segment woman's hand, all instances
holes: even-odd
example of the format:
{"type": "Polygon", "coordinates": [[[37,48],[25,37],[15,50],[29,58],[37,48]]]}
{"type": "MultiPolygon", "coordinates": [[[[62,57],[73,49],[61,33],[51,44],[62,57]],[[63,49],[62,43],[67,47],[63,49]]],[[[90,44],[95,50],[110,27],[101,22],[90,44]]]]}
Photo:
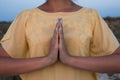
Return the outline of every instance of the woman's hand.
{"type": "Polygon", "coordinates": [[[59,27],[57,23],[56,26],[56,27],[54,31],[53,37],[52,37],[50,46],[49,55],[47,56],[52,64],[54,64],[58,59],[58,27],[59,27]]]}
{"type": "Polygon", "coordinates": [[[64,36],[62,25],[62,21],[59,21],[59,57],[61,62],[65,64],[67,64],[67,63],[71,57],[69,54],[68,50],[67,49],[65,41],[64,36]]]}

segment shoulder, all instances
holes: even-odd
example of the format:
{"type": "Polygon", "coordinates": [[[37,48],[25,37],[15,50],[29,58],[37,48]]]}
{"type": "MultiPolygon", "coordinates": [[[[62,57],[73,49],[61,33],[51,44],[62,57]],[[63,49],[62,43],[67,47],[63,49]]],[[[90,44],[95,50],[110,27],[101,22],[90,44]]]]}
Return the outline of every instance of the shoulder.
{"type": "Polygon", "coordinates": [[[97,10],[93,8],[83,7],[84,14],[88,15],[89,17],[93,19],[97,19],[101,18],[101,16],[97,10]]]}
{"type": "Polygon", "coordinates": [[[83,7],[83,11],[86,13],[91,14],[99,14],[97,10],[93,8],[83,7]]]}
{"type": "Polygon", "coordinates": [[[24,16],[29,16],[35,12],[36,10],[36,8],[32,8],[30,9],[26,9],[21,11],[18,15],[19,18],[19,16],[26,17],[24,16]]]}
{"type": "Polygon", "coordinates": [[[21,20],[25,19],[24,20],[28,19],[31,15],[32,14],[35,12],[35,8],[31,8],[33,9],[29,9],[23,10],[16,16],[15,20],[18,19],[16,20],[21,19],[19,20],[23,19],[21,20]]]}

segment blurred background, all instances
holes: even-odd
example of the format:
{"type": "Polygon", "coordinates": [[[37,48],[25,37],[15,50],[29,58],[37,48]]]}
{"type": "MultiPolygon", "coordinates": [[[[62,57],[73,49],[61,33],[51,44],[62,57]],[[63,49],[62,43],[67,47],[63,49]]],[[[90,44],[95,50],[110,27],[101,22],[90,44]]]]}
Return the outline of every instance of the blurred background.
{"type": "MultiPolygon", "coordinates": [[[[22,10],[36,7],[45,2],[45,0],[24,0],[26,1],[22,0],[0,0],[0,21],[12,21],[22,10]]],[[[80,5],[85,6],[83,7],[88,7],[96,9],[100,14],[102,17],[109,17],[107,16],[114,17],[120,17],[120,0],[114,0],[116,1],[112,0],[72,0],[75,2],[80,5]]]]}
{"type": "MultiPolygon", "coordinates": [[[[106,21],[110,28],[113,32],[117,38],[120,43],[120,0],[114,0],[116,1],[112,0],[73,0],[75,3],[82,6],[96,9],[99,13],[104,19],[106,21]]],[[[44,0],[24,0],[26,1],[22,0],[0,0],[0,40],[3,37],[10,25],[17,15],[22,11],[26,9],[34,8],[44,3],[46,1],[44,0]]],[[[99,72],[99,76],[100,80],[120,80],[120,74],[100,74],[99,72]]],[[[21,79],[17,76],[12,76],[14,77],[8,76],[4,76],[6,77],[1,76],[0,79],[1,80],[19,80],[21,79]]]]}

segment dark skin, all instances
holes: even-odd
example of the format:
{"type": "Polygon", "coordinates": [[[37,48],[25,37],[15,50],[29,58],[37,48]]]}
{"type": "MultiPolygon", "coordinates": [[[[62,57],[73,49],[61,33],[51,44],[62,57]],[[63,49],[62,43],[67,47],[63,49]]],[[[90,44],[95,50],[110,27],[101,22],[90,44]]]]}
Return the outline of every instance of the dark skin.
{"type": "MultiPolygon", "coordinates": [[[[57,23],[56,24],[56,29],[54,31],[53,38],[52,38],[49,52],[47,56],[34,58],[24,59],[19,59],[11,58],[7,53],[1,46],[0,49],[0,75],[16,75],[33,71],[37,70],[42,69],[49,66],[54,64],[55,63],[59,60],[64,64],[75,68],[85,69],[86,70],[100,72],[115,73],[119,73],[120,71],[120,64],[118,64],[120,60],[120,47],[115,51],[114,51],[112,55],[97,57],[76,57],[69,55],[64,39],[64,35],[62,25],[63,24],[59,22],[57,23]],[[58,56],[58,54],[59,55],[59,59],[58,56]],[[59,50],[59,54],[58,53],[59,50]]],[[[47,2],[43,5],[39,7],[40,9],[45,11],[48,12],[71,12],[76,11],[80,9],[81,9],[81,7],[76,5],[70,0],[47,0],[47,2]]]]}
{"type": "Polygon", "coordinates": [[[44,11],[47,12],[51,13],[60,12],[73,12],[81,9],[82,7],[75,4],[70,0],[46,0],[48,1],[44,4],[38,7],[39,9],[44,11]]]}

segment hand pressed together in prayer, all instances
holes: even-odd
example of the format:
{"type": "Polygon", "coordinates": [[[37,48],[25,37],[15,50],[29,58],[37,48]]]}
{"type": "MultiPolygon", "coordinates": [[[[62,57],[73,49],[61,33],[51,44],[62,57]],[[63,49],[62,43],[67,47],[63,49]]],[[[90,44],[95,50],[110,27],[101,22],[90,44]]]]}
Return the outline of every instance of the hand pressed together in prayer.
{"type": "Polygon", "coordinates": [[[64,37],[63,29],[62,24],[62,19],[58,19],[58,22],[56,24],[56,29],[54,31],[53,37],[51,42],[49,55],[51,55],[51,59],[52,59],[54,63],[55,63],[59,58],[61,62],[64,63],[66,62],[66,59],[67,61],[70,56],[67,49],[64,37]]]}

